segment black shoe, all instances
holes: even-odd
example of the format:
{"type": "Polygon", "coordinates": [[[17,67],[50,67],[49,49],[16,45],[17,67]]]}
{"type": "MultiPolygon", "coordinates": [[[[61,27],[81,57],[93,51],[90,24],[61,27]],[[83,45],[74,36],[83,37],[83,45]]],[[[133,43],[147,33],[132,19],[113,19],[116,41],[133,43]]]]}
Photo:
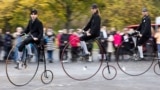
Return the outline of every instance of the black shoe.
{"type": "Polygon", "coordinates": [[[53,61],[49,61],[49,63],[53,63],[53,61]]]}
{"type": "Polygon", "coordinates": [[[90,53],[86,54],[84,53],[79,56],[85,57],[90,56],[90,53]]]}
{"type": "Polygon", "coordinates": [[[22,66],[22,62],[17,62],[16,68],[15,66],[14,68],[19,70],[20,69],[21,69],[23,65],[22,66]]]}
{"type": "Polygon", "coordinates": [[[38,61],[43,62],[43,59],[41,59],[38,61]]]}
{"type": "Polygon", "coordinates": [[[144,58],[140,58],[141,59],[138,59],[142,61],[146,59],[144,58]]]}

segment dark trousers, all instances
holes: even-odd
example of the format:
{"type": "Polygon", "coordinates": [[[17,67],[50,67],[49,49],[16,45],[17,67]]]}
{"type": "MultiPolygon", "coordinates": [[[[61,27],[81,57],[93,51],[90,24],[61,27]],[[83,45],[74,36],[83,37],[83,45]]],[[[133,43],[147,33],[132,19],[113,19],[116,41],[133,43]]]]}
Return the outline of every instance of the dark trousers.
{"type": "Polygon", "coordinates": [[[60,46],[59,49],[59,60],[67,60],[68,56],[68,47],[62,46],[60,46]],[[65,47],[65,51],[64,49],[65,47]],[[63,54],[63,58],[62,56],[63,54]],[[63,50],[64,50],[64,51],[63,52],[63,50]]]}
{"type": "Polygon", "coordinates": [[[8,56],[9,59],[13,58],[11,56],[13,56],[8,54],[10,53],[10,54],[13,54],[9,52],[11,51],[9,50],[11,50],[12,46],[6,46],[4,47],[5,53],[4,60],[8,59],[7,58],[8,55],[11,57],[9,57],[8,56]]]}
{"type": "Polygon", "coordinates": [[[71,47],[71,53],[72,61],[74,61],[78,58],[78,54],[79,50],[78,52],[79,47],[71,47]]]}
{"type": "Polygon", "coordinates": [[[25,46],[26,45],[30,43],[35,42],[31,36],[27,37],[24,41],[22,41],[18,49],[21,53],[22,51],[25,46]]]}
{"type": "Polygon", "coordinates": [[[149,39],[149,37],[143,37],[142,35],[142,37],[138,39],[137,45],[140,46],[147,42],[149,39]]]}
{"type": "Polygon", "coordinates": [[[84,34],[84,35],[80,37],[80,41],[87,41],[93,39],[94,39],[98,36],[93,35],[87,36],[87,34],[84,34]]]}
{"type": "Polygon", "coordinates": [[[52,61],[53,59],[53,50],[47,50],[47,56],[49,57],[47,57],[49,61],[52,61]]]}

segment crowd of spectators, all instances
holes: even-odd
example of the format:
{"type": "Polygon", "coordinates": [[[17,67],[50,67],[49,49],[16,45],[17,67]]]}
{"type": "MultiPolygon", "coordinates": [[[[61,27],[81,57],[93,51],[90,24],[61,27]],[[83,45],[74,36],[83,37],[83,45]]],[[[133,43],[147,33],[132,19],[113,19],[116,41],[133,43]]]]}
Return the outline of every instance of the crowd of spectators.
{"type": "MultiPolygon", "coordinates": [[[[44,41],[45,49],[47,57],[47,60],[49,63],[53,63],[55,58],[53,57],[59,57],[59,61],[61,59],[65,61],[63,62],[68,62],[68,59],[70,59],[72,62],[77,61],[78,54],[80,47],[80,41],[79,37],[83,34],[82,29],[75,29],[66,30],[68,29],[59,30],[57,34],[55,33],[53,29],[49,28],[45,29],[44,30],[44,41]],[[57,54],[54,54],[55,49],[59,49],[55,51],[57,51],[59,52],[58,56],[54,56],[57,54]],[[67,48],[66,51],[63,51],[64,48],[67,48]],[[62,57],[62,52],[64,53],[63,56],[65,57],[62,57]],[[71,56],[69,57],[68,56],[69,52],[71,56]],[[66,47],[67,43],[69,45],[66,47]]],[[[104,54],[103,52],[104,58],[104,59],[110,61],[114,61],[117,49],[121,44],[123,42],[125,43],[126,47],[127,48],[128,48],[129,50],[130,46],[134,45],[134,39],[127,39],[132,32],[135,30],[131,29],[125,28],[122,30],[116,30],[116,28],[110,28],[110,29],[105,26],[102,26],[100,35],[98,38],[99,41],[102,45],[105,52],[104,54]]],[[[16,32],[12,33],[10,31],[6,31],[3,35],[2,30],[1,28],[0,31],[0,57],[1,61],[5,61],[13,45],[20,43],[22,41],[22,37],[19,36],[23,29],[22,27],[17,27],[16,30],[16,32]],[[4,55],[3,53],[4,51],[4,55]]],[[[93,40],[91,40],[86,42],[88,50],[91,54],[88,59],[88,61],[93,61],[92,56],[92,51],[94,50],[93,46],[94,44],[93,40]]],[[[16,61],[17,59],[17,55],[18,50],[15,50],[11,58],[10,56],[9,59],[16,61]]],[[[102,54],[100,50],[98,56],[99,60],[101,60],[102,54]]],[[[31,45],[28,45],[31,54],[32,54],[31,45]]]]}

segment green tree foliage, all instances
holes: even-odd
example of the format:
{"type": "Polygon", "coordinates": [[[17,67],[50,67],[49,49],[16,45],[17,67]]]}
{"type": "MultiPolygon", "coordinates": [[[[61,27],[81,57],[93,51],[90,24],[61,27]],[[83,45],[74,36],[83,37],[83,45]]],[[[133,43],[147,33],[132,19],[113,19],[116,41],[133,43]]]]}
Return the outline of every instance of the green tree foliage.
{"type": "Polygon", "coordinates": [[[0,7],[0,17],[1,23],[0,21],[0,26],[6,29],[9,29],[11,26],[9,21],[13,19],[13,11],[15,8],[16,1],[12,0],[1,0],[0,3],[1,4],[0,7]]]}
{"type": "Polygon", "coordinates": [[[160,6],[160,0],[0,0],[0,28],[3,28],[4,30],[8,29],[12,29],[14,32],[14,30],[17,26],[21,26],[25,27],[30,16],[29,14],[31,9],[38,9],[39,17],[42,21],[44,25],[44,27],[50,27],[55,29],[70,28],[75,28],[79,27],[82,28],[87,22],[88,21],[90,16],[91,16],[90,9],[91,4],[96,3],[97,3],[100,9],[101,13],[102,21],[102,25],[106,25],[108,27],[116,27],[119,29],[131,24],[138,24],[140,21],[142,16],[141,15],[141,11],[143,7],[144,7],[148,8],[150,15],[152,19],[152,23],[154,23],[155,19],[155,17],[160,15],[160,9],[159,4],[160,6]]]}
{"type": "Polygon", "coordinates": [[[155,0],[146,0],[148,1],[144,0],[107,0],[105,1],[109,3],[106,3],[106,7],[104,11],[103,12],[103,16],[102,16],[104,20],[104,24],[108,25],[106,26],[114,27],[118,27],[116,28],[120,29],[127,25],[134,24],[139,24],[142,16],[141,17],[141,12],[142,8],[146,7],[149,11],[150,15],[152,19],[153,22],[154,20],[154,18],[158,15],[160,14],[160,13],[157,13],[158,10],[156,8],[158,7],[155,7],[153,1],[155,0]]]}
{"type": "Polygon", "coordinates": [[[93,0],[89,1],[89,2],[85,0],[48,0],[50,1],[46,2],[48,5],[48,6],[52,11],[56,17],[59,17],[59,20],[62,20],[57,24],[62,23],[64,24],[64,28],[67,28],[68,29],[74,26],[75,25],[76,27],[75,22],[76,24],[80,23],[80,19],[82,19],[82,15],[83,17],[85,13],[86,14],[85,12],[89,10],[87,9],[88,7],[91,3],[92,1],[93,3],[93,0]]]}

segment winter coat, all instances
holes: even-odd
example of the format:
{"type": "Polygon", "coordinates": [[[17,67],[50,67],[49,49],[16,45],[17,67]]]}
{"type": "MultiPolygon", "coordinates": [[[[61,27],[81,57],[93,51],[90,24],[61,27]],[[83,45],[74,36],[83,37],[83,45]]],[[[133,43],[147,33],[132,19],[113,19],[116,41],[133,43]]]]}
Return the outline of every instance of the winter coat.
{"type": "Polygon", "coordinates": [[[113,35],[109,35],[108,40],[107,52],[112,53],[115,51],[113,43],[114,40],[113,35]]]}
{"type": "Polygon", "coordinates": [[[23,33],[29,34],[27,33],[29,33],[34,37],[38,38],[38,40],[42,39],[43,37],[43,25],[41,21],[37,19],[33,22],[31,21],[33,20],[30,20],[27,27],[23,33]]]}
{"type": "Polygon", "coordinates": [[[114,36],[114,40],[113,43],[114,41],[114,46],[117,47],[121,45],[122,41],[122,36],[119,34],[115,34],[114,36]]]}
{"type": "Polygon", "coordinates": [[[137,30],[141,32],[140,33],[143,35],[141,36],[145,38],[146,36],[147,38],[151,37],[151,21],[149,16],[144,16],[142,19],[142,20],[137,30]]]}
{"type": "Polygon", "coordinates": [[[46,50],[54,50],[54,41],[55,37],[53,36],[45,36],[46,48],[46,50]]]}
{"type": "Polygon", "coordinates": [[[5,47],[11,47],[12,45],[12,40],[14,39],[12,35],[8,34],[5,34],[4,39],[4,43],[5,47]]]}
{"type": "Polygon", "coordinates": [[[95,13],[96,14],[93,14],[90,20],[86,26],[86,27],[82,30],[87,31],[90,29],[90,31],[89,31],[91,35],[98,37],[100,34],[101,20],[100,16],[99,15],[95,13]]]}
{"type": "Polygon", "coordinates": [[[72,34],[72,36],[71,34],[69,38],[69,42],[71,46],[72,47],[78,47],[80,42],[80,38],[76,35],[72,34]]]}

